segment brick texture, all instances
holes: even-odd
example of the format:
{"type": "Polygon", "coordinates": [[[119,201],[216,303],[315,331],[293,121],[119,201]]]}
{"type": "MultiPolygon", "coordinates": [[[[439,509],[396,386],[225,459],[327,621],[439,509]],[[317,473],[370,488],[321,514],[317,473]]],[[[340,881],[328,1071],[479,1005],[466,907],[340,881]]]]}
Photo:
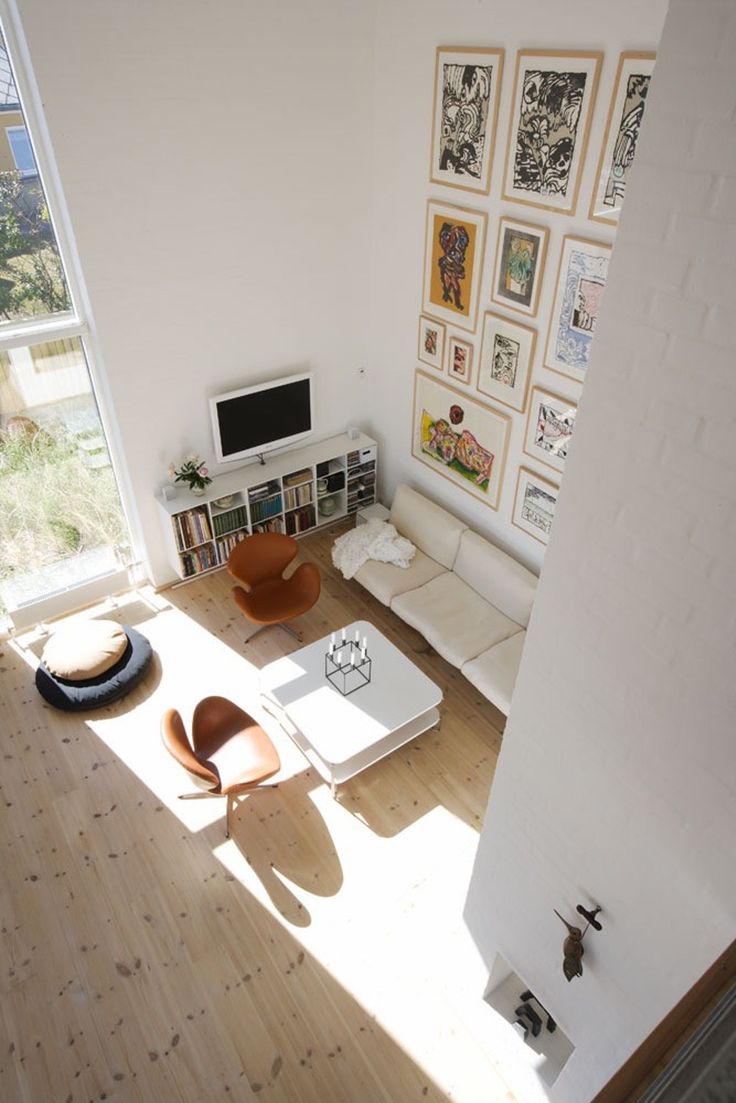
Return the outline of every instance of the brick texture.
{"type": "Polygon", "coordinates": [[[733,938],[736,897],[731,841],[736,831],[736,627],[736,450],[732,425],[736,382],[736,89],[731,58],[736,55],[736,5],[718,0],[671,0],[652,84],[639,164],[633,170],[567,469],[468,898],[466,919],[489,965],[500,953],[554,1014],[576,1048],[550,1094],[557,1103],[586,1103],[733,938]],[[576,903],[600,902],[604,931],[586,936],[585,975],[570,985],[561,976],[562,933],[553,908],[574,920],[576,903]]]}

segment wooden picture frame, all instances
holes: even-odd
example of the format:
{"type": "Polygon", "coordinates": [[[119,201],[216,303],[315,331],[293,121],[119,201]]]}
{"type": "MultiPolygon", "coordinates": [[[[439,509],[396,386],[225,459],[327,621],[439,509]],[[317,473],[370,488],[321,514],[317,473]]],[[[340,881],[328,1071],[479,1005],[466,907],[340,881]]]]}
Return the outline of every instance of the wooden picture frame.
{"type": "Polygon", "coordinates": [[[431,200],[427,203],[424,273],[423,312],[455,326],[472,332],[476,328],[487,219],[486,213],[431,200]]]}
{"type": "Polygon", "coordinates": [[[578,405],[563,397],[538,386],[533,387],[524,442],[524,452],[532,458],[545,464],[560,473],[563,471],[574,427],[578,405]]]}
{"type": "Polygon", "coordinates": [[[488,311],[484,316],[482,326],[481,349],[476,387],[478,392],[519,412],[525,411],[532,371],[537,335],[535,330],[521,323],[488,311]]]}
{"type": "Polygon", "coordinates": [[[535,316],[537,312],[549,236],[549,232],[546,228],[519,221],[503,215],[499,221],[499,228],[491,291],[491,300],[499,305],[529,316],[535,316]]]}
{"type": "Polygon", "coordinates": [[[452,380],[461,383],[466,386],[470,385],[472,377],[474,348],[471,344],[454,336],[450,336],[448,344],[447,373],[452,380]]]}
{"type": "Polygon", "coordinates": [[[504,177],[503,196],[505,200],[553,210],[573,216],[577,204],[590,126],[603,54],[599,51],[518,50],[504,177]]]}
{"type": "Polygon", "coordinates": [[[620,55],[605,132],[597,165],[594,188],[589,210],[589,219],[616,226],[623,206],[628,173],[634,160],[650,83],[656,60],[656,53],[632,51],[620,55]]]}
{"type": "Polygon", "coordinates": [[[512,511],[512,523],[530,536],[544,545],[548,543],[560,486],[521,465],[518,472],[514,503],[512,511]]]}
{"type": "Polygon", "coordinates": [[[587,369],[596,323],[606,284],[611,245],[569,235],[564,238],[559,263],[556,288],[548,330],[544,362],[545,366],[582,383],[587,369]]]}
{"type": "Polygon", "coordinates": [[[446,329],[445,325],[426,315],[422,314],[419,319],[418,359],[441,373],[443,369],[446,329]]]}
{"type": "Polygon", "coordinates": [[[439,46],[436,52],[430,181],[482,194],[489,193],[505,50],[498,48],[439,46]]]}
{"type": "Polygon", "coordinates": [[[412,456],[494,510],[498,509],[503,486],[503,479],[511,427],[511,417],[479,402],[473,397],[418,369],[415,373],[412,456]]]}

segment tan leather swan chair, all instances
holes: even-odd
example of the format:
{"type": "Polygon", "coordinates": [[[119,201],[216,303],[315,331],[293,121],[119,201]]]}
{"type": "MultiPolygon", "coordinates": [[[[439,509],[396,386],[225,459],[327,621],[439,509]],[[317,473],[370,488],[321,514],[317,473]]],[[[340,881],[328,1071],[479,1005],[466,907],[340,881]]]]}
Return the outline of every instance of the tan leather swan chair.
{"type": "Polygon", "coordinates": [[[237,605],[246,618],[262,627],[279,624],[301,641],[302,635],[285,622],[301,615],[311,609],[319,597],[322,582],[317,567],[311,563],[300,564],[289,578],[283,578],[283,573],[299,551],[297,543],[291,536],[275,533],[261,533],[246,537],[233,548],[228,561],[228,571],[239,584],[232,591],[237,605]]]}
{"type": "Polygon", "coordinates": [[[181,716],[176,709],[168,709],[161,719],[161,735],[166,748],[203,792],[184,794],[179,799],[214,796],[226,797],[226,838],[230,837],[231,800],[256,788],[280,769],[280,757],[270,738],[251,716],[228,699],[212,695],[200,701],[194,710],[192,726],[192,740],[190,744],[181,716]]]}

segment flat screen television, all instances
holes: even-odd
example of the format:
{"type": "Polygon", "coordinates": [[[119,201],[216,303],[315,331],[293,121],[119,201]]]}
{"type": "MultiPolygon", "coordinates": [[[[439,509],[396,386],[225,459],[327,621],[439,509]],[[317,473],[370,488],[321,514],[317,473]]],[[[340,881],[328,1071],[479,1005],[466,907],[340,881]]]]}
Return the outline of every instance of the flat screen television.
{"type": "Polygon", "coordinates": [[[312,433],[312,373],[304,373],[221,394],[210,399],[210,409],[217,462],[229,462],[262,454],[298,441],[312,433]]]}

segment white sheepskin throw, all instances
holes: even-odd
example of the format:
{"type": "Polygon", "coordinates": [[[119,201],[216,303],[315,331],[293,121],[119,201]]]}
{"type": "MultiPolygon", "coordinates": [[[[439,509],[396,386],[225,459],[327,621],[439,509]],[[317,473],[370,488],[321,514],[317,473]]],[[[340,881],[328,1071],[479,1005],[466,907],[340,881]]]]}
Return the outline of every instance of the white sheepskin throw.
{"type": "Polygon", "coordinates": [[[387,522],[372,520],[365,524],[359,525],[336,539],[332,551],[332,561],[346,579],[352,578],[366,561],[370,559],[388,563],[407,569],[416,552],[415,546],[407,539],[399,535],[394,526],[387,522]]]}

